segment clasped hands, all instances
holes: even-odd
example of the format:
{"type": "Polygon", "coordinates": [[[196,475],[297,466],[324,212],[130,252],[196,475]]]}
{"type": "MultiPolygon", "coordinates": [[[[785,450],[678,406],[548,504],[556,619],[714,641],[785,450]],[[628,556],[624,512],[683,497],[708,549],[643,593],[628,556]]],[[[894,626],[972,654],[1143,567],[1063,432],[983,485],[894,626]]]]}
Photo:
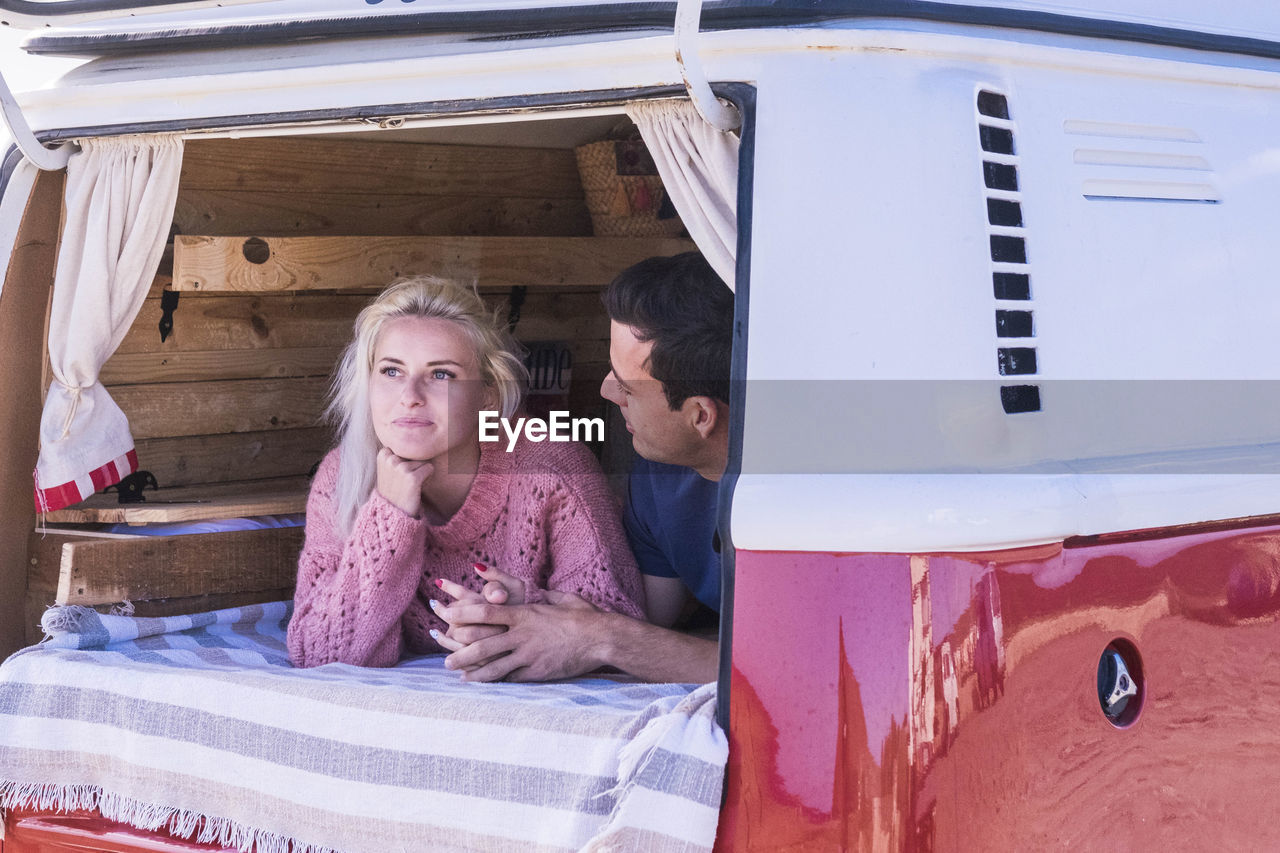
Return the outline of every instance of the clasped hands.
{"type": "Polygon", "coordinates": [[[446,607],[432,599],[433,612],[450,626],[447,633],[431,632],[438,644],[452,653],[445,660],[446,668],[459,671],[463,681],[544,681],[580,675],[602,666],[600,643],[594,639],[596,618],[602,611],[575,594],[552,590],[542,592],[543,603],[525,603],[529,596],[524,582],[495,568],[475,564],[474,568],[485,583],[479,594],[451,581],[440,579],[435,583],[456,601],[446,607]]]}

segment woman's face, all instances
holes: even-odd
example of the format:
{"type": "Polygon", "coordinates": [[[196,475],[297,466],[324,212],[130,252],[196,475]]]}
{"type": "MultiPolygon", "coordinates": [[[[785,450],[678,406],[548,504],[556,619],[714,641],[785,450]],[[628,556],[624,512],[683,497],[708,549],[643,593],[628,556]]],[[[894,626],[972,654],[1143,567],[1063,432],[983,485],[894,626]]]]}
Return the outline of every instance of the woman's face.
{"type": "Polygon", "coordinates": [[[380,443],[402,458],[413,460],[437,460],[448,451],[466,446],[468,442],[478,447],[478,411],[487,407],[492,395],[482,381],[476,354],[469,339],[456,323],[444,319],[405,317],[386,322],[375,344],[373,370],[370,380],[370,405],[375,431],[380,443]]]}

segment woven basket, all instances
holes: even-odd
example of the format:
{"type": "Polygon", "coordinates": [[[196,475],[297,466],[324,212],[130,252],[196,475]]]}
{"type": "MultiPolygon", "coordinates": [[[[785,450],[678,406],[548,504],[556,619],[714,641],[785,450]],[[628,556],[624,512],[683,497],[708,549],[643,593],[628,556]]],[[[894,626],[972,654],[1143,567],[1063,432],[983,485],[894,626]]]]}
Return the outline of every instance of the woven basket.
{"type": "Polygon", "coordinates": [[[651,157],[640,140],[593,142],[577,147],[575,151],[586,203],[596,236],[656,237],[679,236],[684,232],[683,224],[667,202],[666,193],[651,157]]]}

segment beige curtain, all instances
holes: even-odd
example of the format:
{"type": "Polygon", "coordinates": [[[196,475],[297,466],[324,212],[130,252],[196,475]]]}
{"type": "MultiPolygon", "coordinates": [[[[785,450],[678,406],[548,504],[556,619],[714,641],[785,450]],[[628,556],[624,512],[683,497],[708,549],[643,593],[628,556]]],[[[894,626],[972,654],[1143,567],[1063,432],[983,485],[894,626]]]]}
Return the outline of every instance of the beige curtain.
{"type": "Polygon", "coordinates": [[[35,476],[37,510],[49,511],[74,504],[136,470],[137,460],[126,417],[97,380],[102,365],[118,347],[140,309],[156,273],[174,214],[183,147],[177,135],[84,140],[68,164],[64,224],[55,279],[48,345],[53,379],[47,395],[40,427],[40,453],[35,476]]]}
{"type": "Polygon", "coordinates": [[[702,119],[690,101],[657,100],[632,102],[627,105],[626,112],[639,128],[641,135],[657,166],[665,188],[690,235],[708,261],[730,288],[735,287],[735,263],[737,240],[736,201],[737,197],[739,139],[734,133],[718,131],[702,119]]]}

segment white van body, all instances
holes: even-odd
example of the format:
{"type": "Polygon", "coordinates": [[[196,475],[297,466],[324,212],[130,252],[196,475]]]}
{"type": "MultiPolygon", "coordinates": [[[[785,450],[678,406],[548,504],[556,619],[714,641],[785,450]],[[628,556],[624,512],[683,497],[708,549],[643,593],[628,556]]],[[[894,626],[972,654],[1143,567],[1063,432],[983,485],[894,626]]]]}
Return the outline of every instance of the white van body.
{"type": "MultiPolygon", "coordinates": [[[[777,843],[823,850],[831,820],[875,827],[844,846],[924,850],[924,806],[885,792],[874,817],[832,804],[834,746],[816,731],[838,716],[834,668],[775,680],[741,657],[764,635],[777,646],[770,664],[806,653],[809,636],[872,617],[871,587],[840,585],[860,571],[805,556],[886,555],[917,562],[928,557],[1032,565],[1040,551],[1145,531],[1253,530],[1280,513],[1280,240],[1280,10],[1265,4],[1230,10],[1196,3],[991,1],[967,3],[706,3],[696,46],[708,80],[741,111],[735,438],[720,510],[733,551],[726,588],[734,645],[723,644],[722,694],[741,676],[772,720],[818,719],[780,737],[774,757],[748,755],[728,715],[732,749],[725,849],[767,849],[777,843]],[[782,602],[794,586],[833,583],[832,609],[811,621],[782,602]],[[772,806],[748,805],[753,782],[782,780],[772,806]],[[769,571],[771,581],[744,585],[745,572],[769,571]]],[[[656,24],[675,4],[631,3],[309,3],[195,2],[136,9],[84,2],[57,18],[58,3],[0,3],[0,20],[32,28],[31,50],[94,57],[47,88],[18,94],[24,116],[48,145],[101,135],[175,133],[189,139],[355,134],[440,142],[575,145],[572,128],[605,127],[632,98],[683,97],[686,85],[670,28],[656,24]]],[[[960,776],[930,777],[948,726],[918,723],[935,675],[909,668],[900,684],[882,691],[916,710],[864,712],[912,729],[909,755],[923,787],[968,785],[960,776]]],[[[1215,803],[1204,822],[1256,847],[1278,837],[1240,807],[1215,803]]],[[[0,214],[0,252],[8,252],[35,170],[21,165],[9,174],[0,214]]],[[[1057,637],[1096,623],[1100,635],[1143,638],[1143,621],[1114,626],[1082,610],[1042,630],[1057,637]]],[[[934,850],[989,843],[928,810],[934,850]]],[[[953,661],[950,643],[937,677],[937,709],[955,708],[953,673],[977,664],[953,661]]],[[[1021,824],[1026,844],[1077,837],[1044,816],[1021,824]]],[[[1224,648],[1277,639],[1273,608],[1224,648]]],[[[1123,836],[1149,846],[1180,837],[1169,819],[1123,836]]],[[[1162,765],[1123,796],[1145,797],[1178,774],[1162,765]]],[[[918,608],[923,570],[906,582],[904,619],[929,620],[918,608]]],[[[1015,625],[1009,592],[986,603],[989,624],[1015,625]]],[[[903,666],[926,634],[920,628],[887,654],[903,666]]],[[[874,757],[892,725],[867,722],[874,757]]],[[[1250,701],[1280,707],[1280,694],[1258,688],[1250,701]]],[[[1232,735],[1276,741],[1249,726],[1232,735]]]]}

